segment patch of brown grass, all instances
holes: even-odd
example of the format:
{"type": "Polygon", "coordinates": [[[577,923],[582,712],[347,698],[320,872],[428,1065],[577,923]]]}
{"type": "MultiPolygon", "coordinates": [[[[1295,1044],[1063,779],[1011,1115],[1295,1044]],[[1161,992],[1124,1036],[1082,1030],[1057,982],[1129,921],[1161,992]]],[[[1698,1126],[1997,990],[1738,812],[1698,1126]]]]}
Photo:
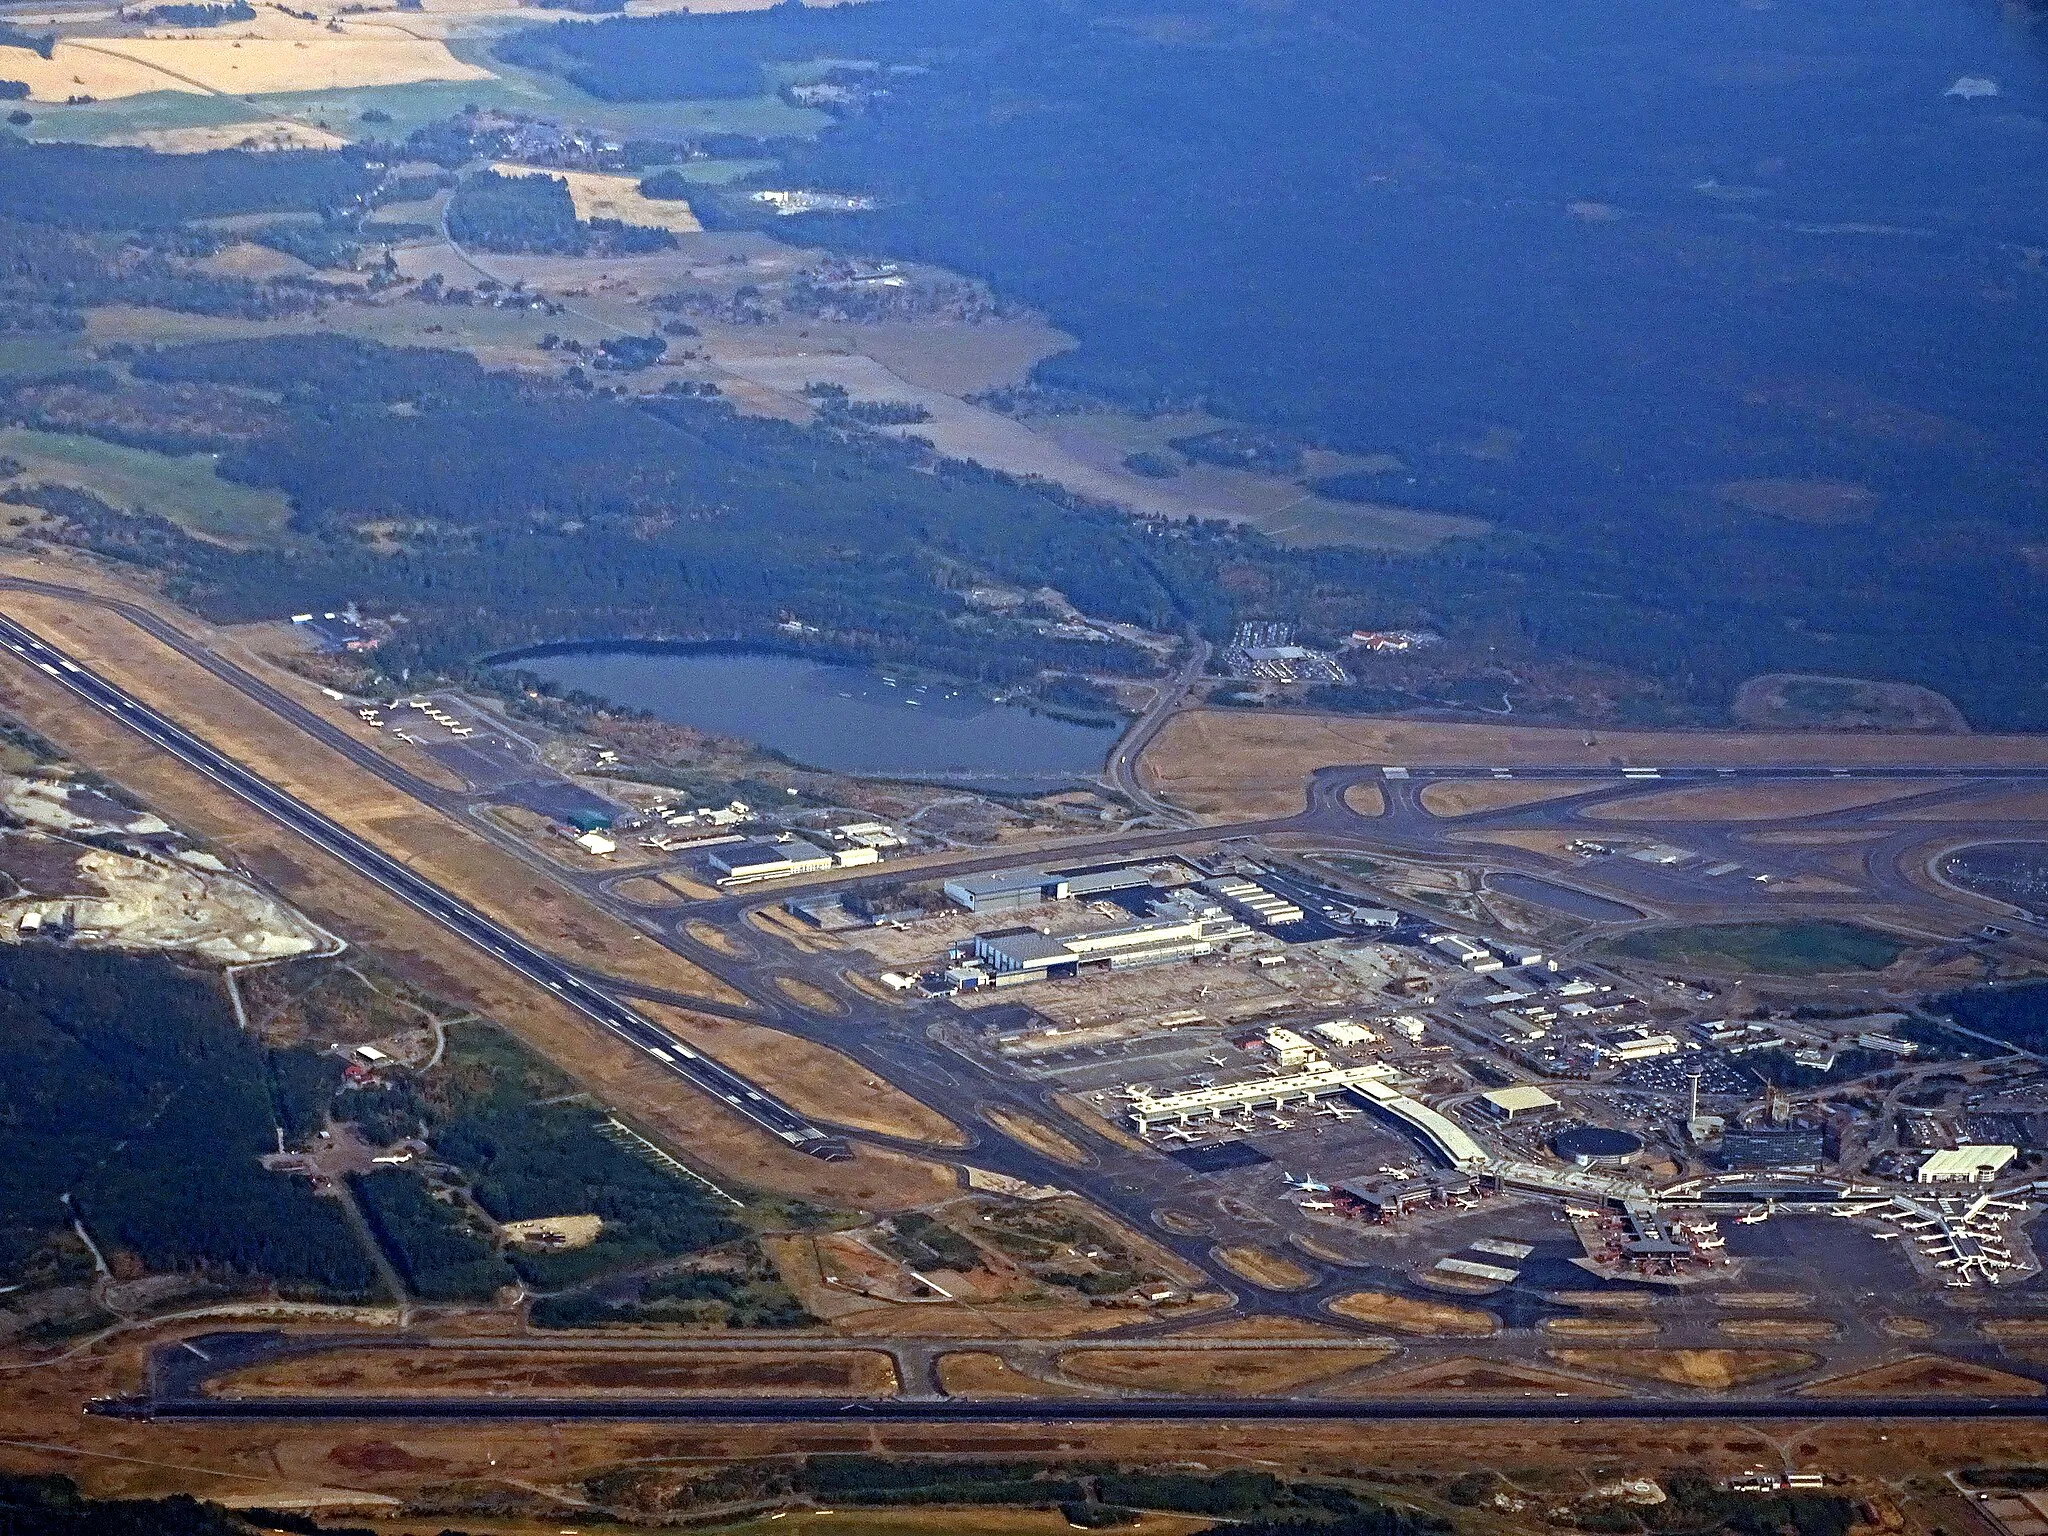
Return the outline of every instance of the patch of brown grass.
{"type": "Polygon", "coordinates": [[[1001,1356],[991,1352],[966,1350],[948,1352],[940,1357],[937,1368],[941,1390],[952,1396],[1012,1398],[1053,1398],[1074,1396],[1074,1390],[1025,1373],[1007,1363],[1001,1356]]]}
{"type": "Polygon", "coordinates": [[[1043,1121],[1017,1110],[1000,1106],[991,1106],[981,1111],[983,1118],[1016,1141],[1065,1166],[1078,1168],[1088,1165],[1092,1160],[1083,1148],[1043,1121]]]}
{"type": "Polygon", "coordinates": [[[1573,1368],[1707,1390],[1723,1390],[1801,1371],[1818,1364],[1821,1357],[1804,1351],[1707,1348],[1663,1348],[1619,1350],[1570,1348],[1546,1351],[1552,1359],[1573,1368]]]}
{"type": "Polygon", "coordinates": [[[2040,1396],[2045,1391],[2041,1383],[1989,1367],[1935,1355],[1913,1355],[1904,1359],[1830,1378],[1800,1389],[1805,1394],[1828,1397],[1911,1395],[1926,1396],[2040,1396]]]}
{"type": "Polygon", "coordinates": [[[1385,1361],[1394,1351],[1380,1346],[1262,1350],[1256,1348],[1156,1349],[1133,1346],[1072,1349],[1058,1357],[1062,1373],[1094,1384],[1152,1392],[1254,1396],[1292,1391],[1385,1361]]]}
{"type": "Polygon", "coordinates": [[[1832,1339],[1841,1333],[1840,1325],[1828,1319],[1777,1317],[1773,1318],[1737,1318],[1723,1319],[1716,1325],[1719,1332],[1733,1338],[1764,1341],[1806,1341],[1832,1339]]]}
{"type": "Polygon", "coordinates": [[[1428,1337],[1486,1337],[1497,1331],[1500,1322],[1489,1312],[1442,1303],[1417,1300],[1377,1291],[1363,1290],[1342,1295],[1329,1303],[1329,1311],[1354,1322],[1406,1334],[1428,1337]]]}
{"type": "Polygon", "coordinates": [[[642,1003],[639,1009],[669,1033],[755,1081],[810,1116],[862,1130],[946,1148],[965,1147],[970,1139],[950,1120],[837,1050],[771,1027],[705,1015],[660,1004],[642,1003]]]}
{"type": "Polygon", "coordinates": [[[1435,816],[1453,818],[1484,812],[1516,808],[1574,795],[1602,786],[1600,781],[1486,779],[1433,781],[1421,790],[1418,798],[1423,808],[1435,816]]]}
{"type": "Polygon", "coordinates": [[[609,1351],[474,1349],[448,1346],[427,1350],[344,1350],[270,1363],[217,1379],[210,1395],[236,1397],[319,1395],[572,1397],[668,1393],[888,1396],[899,1390],[892,1357],[878,1350],[723,1351],[700,1349],[609,1351]]]}
{"type": "Polygon", "coordinates": [[[1654,1337],[1662,1331],[1661,1325],[1649,1319],[1614,1317],[1553,1317],[1543,1320],[1541,1327],[1544,1332],[1564,1337],[1594,1339],[1636,1339],[1654,1337]]]}
{"type": "Polygon", "coordinates": [[[1583,814],[1589,819],[1629,821],[1762,821],[1832,813],[1928,792],[1926,783],[1867,780],[1806,780],[1782,782],[1756,781],[1670,790],[1633,796],[1588,807],[1583,814]]]}
{"type": "Polygon", "coordinates": [[[1280,1255],[1253,1244],[1216,1247],[1212,1254],[1223,1267],[1253,1284],[1269,1290],[1286,1291],[1303,1289],[1313,1284],[1315,1277],[1310,1271],[1280,1255]]]}

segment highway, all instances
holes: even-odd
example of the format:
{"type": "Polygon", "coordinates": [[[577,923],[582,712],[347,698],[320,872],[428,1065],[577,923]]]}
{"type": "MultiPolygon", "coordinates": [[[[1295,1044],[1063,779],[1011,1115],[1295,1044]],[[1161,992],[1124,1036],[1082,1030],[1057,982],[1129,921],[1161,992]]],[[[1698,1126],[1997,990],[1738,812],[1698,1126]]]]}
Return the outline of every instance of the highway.
{"type": "Polygon", "coordinates": [[[524,977],[554,992],[566,1003],[781,1140],[812,1155],[830,1160],[852,1156],[849,1145],[736,1073],[679,1042],[582,975],[460,901],[381,850],[230,759],[10,619],[0,616],[0,644],[80,698],[231,792],[524,977]]]}
{"type": "Polygon", "coordinates": [[[601,1400],[514,1397],[318,1398],[314,1397],[101,1399],[88,1404],[88,1413],[144,1420],[328,1421],[691,1421],[721,1423],[1067,1424],[1130,1421],[1180,1422],[1437,1420],[1586,1421],[2033,1419],[2048,1417],[2048,1398],[1877,1397],[1823,1398],[1720,1397],[1709,1399],[1625,1398],[1427,1398],[1400,1394],[1381,1401],[1266,1398],[1099,1398],[1035,1400],[621,1397],[601,1400]]]}

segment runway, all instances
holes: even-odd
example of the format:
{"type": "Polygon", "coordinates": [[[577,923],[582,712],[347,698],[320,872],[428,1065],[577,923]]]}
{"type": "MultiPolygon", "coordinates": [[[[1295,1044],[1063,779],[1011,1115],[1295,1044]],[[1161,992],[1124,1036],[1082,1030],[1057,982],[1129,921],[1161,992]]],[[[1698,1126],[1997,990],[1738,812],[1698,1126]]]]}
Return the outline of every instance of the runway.
{"type": "Polygon", "coordinates": [[[1403,1396],[1379,1400],[1333,1401],[1273,1398],[1036,1399],[1027,1402],[966,1400],[701,1398],[527,1399],[487,1398],[230,1398],[102,1399],[87,1405],[91,1414],[144,1420],[269,1421],[555,1422],[594,1421],[845,1424],[850,1423],[1051,1425],[1118,1422],[1381,1421],[1837,1421],[2048,1418],[2048,1399],[1874,1397],[1837,1399],[1717,1398],[1707,1400],[1418,1398],[1403,1396]]]}
{"type": "Polygon", "coordinates": [[[89,705],[105,713],[515,971],[555,993],[563,1001],[788,1144],[826,1159],[851,1157],[850,1146],[738,1074],[685,1046],[581,975],[462,902],[374,846],[217,751],[9,618],[0,617],[0,643],[89,705]]]}

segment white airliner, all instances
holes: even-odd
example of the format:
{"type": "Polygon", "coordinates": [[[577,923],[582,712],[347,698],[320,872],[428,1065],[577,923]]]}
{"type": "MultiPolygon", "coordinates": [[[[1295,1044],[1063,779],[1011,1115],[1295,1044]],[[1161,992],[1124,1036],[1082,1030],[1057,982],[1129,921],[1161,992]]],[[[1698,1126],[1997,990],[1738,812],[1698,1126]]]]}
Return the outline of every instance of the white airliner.
{"type": "Polygon", "coordinates": [[[1333,1202],[1305,1199],[1296,1202],[1298,1208],[1305,1211],[1316,1210],[1330,1210],[1335,1208],[1333,1202]]]}

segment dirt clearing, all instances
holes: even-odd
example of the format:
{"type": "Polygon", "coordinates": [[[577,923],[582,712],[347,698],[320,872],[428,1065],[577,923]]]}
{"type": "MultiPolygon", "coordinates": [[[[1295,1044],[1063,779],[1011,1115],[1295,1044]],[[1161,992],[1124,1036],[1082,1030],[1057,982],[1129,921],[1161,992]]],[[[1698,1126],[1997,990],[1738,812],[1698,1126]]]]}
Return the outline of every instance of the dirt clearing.
{"type": "Polygon", "coordinates": [[[1654,1337],[1662,1331],[1661,1325],[1648,1319],[1615,1317],[1555,1317],[1544,1320],[1541,1326],[1544,1332],[1558,1336],[1589,1339],[1636,1339],[1654,1337]]]}

